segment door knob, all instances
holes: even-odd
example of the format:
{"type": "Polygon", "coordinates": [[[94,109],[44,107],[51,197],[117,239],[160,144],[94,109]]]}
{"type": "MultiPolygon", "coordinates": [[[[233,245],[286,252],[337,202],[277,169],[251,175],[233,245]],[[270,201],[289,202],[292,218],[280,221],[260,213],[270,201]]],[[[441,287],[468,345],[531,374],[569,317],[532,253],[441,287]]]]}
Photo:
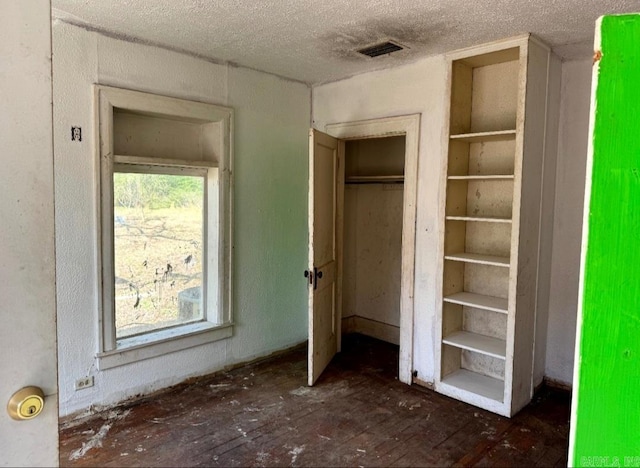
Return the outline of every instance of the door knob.
{"type": "Polygon", "coordinates": [[[309,278],[309,284],[314,286],[314,290],[317,289],[317,281],[323,277],[323,275],[322,271],[318,271],[316,267],[314,267],[313,272],[309,270],[305,270],[304,272],[304,276],[305,278],[309,278]],[[314,279],[315,276],[315,285],[313,280],[314,279]]]}
{"type": "Polygon", "coordinates": [[[7,410],[11,418],[18,421],[32,419],[39,415],[41,413],[44,406],[44,393],[39,387],[31,386],[23,388],[12,395],[7,406],[7,410]]]}

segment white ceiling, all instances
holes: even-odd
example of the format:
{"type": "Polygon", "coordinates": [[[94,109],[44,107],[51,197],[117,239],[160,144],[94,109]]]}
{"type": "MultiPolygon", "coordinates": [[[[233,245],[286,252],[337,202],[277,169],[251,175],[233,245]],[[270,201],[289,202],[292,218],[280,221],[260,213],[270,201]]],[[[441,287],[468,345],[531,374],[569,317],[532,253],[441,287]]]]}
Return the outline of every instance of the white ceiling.
{"type": "Polygon", "coordinates": [[[564,59],[590,54],[595,21],[601,14],[640,11],[640,0],[299,0],[52,0],[55,17],[71,23],[85,25],[112,35],[190,53],[214,61],[229,62],[309,83],[332,81],[367,71],[399,65],[420,58],[531,31],[554,48],[564,59]],[[387,39],[393,39],[406,46],[407,50],[374,59],[361,56],[354,50],[387,39]]]}

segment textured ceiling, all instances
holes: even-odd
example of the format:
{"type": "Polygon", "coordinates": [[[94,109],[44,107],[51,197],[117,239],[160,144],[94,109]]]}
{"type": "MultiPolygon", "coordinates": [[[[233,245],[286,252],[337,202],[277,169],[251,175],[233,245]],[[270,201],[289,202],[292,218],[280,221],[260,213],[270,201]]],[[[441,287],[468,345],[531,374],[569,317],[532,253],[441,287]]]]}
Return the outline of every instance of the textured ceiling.
{"type": "Polygon", "coordinates": [[[566,59],[589,53],[596,19],[602,14],[640,11],[640,0],[293,0],[52,0],[54,16],[67,22],[83,25],[132,40],[158,45],[200,56],[214,61],[229,62],[309,83],[317,83],[340,79],[367,71],[399,65],[419,58],[532,31],[566,59]],[[403,51],[373,59],[361,56],[353,50],[390,38],[409,48],[403,51]]]}

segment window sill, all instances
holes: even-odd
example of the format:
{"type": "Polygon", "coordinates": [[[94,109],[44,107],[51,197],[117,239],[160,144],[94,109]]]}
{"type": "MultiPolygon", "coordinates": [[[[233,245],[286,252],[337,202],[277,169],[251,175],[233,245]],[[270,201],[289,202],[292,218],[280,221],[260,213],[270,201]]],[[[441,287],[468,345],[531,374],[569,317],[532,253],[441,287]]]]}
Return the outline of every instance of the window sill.
{"type": "Polygon", "coordinates": [[[219,325],[215,325],[208,322],[198,322],[143,335],[118,340],[117,349],[97,354],[98,370],[104,370],[159,356],[231,337],[233,333],[233,323],[228,323],[219,325]]]}

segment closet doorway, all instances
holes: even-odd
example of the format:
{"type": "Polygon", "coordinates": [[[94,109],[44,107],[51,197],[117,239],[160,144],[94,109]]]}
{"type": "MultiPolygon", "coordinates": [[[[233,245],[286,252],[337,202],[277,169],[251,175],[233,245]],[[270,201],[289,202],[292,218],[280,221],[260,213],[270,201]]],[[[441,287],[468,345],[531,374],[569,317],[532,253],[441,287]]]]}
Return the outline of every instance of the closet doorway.
{"type": "Polygon", "coordinates": [[[342,332],[357,332],[400,345],[399,380],[411,385],[413,364],[413,305],[418,147],[420,115],[412,115],[390,118],[326,125],[327,135],[314,129],[310,134],[309,247],[309,269],[304,273],[309,281],[309,385],[313,385],[336,352],[340,351],[342,332]]]}
{"type": "Polygon", "coordinates": [[[405,135],[345,141],[345,169],[343,223],[342,316],[342,333],[359,333],[398,345],[400,341],[400,296],[405,149],[405,135]]]}

